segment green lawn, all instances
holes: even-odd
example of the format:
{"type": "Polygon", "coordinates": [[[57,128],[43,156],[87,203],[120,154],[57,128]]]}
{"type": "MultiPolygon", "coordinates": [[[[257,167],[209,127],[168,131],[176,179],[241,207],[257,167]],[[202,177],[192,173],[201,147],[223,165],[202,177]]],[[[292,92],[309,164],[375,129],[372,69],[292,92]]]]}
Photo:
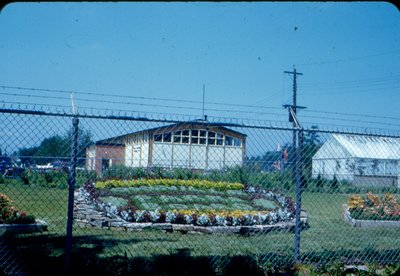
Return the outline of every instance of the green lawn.
{"type": "Polygon", "coordinates": [[[68,189],[46,188],[38,186],[32,186],[22,185],[16,182],[11,184],[0,184],[0,193],[5,193],[13,200],[16,207],[33,215],[37,218],[47,221],[50,233],[65,234],[66,228],[66,223],[68,200],[68,189]]]}
{"type": "MultiPolygon", "coordinates": [[[[246,255],[257,256],[257,260],[273,264],[291,263],[294,250],[294,233],[285,231],[254,235],[248,237],[235,234],[218,234],[208,235],[196,234],[166,233],[155,230],[148,230],[140,232],[128,232],[105,229],[84,229],[74,225],[74,240],[73,253],[82,255],[106,258],[114,256],[142,257],[151,257],[175,254],[183,252],[193,257],[206,257],[215,263],[223,257],[246,255]]],[[[345,223],[341,218],[342,204],[346,203],[349,195],[343,194],[309,193],[305,192],[302,199],[302,207],[307,210],[309,221],[309,227],[301,232],[301,256],[303,261],[309,263],[318,262],[322,263],[354,258],[371,262],[400,262],[400,229],[363,229],[355,228],[345,223]]],[[[25,235],[19,235],[19,244],[36,252],[41,252],[37,256],[52,258],[60,258],[64,252],[66,227],[68,190],[54,189],[5,184],[0,184],[0,193],[5,193],[13,199],[17,207],[45,220],[49,225],[49,231],[43,234],[25,235]]]]}

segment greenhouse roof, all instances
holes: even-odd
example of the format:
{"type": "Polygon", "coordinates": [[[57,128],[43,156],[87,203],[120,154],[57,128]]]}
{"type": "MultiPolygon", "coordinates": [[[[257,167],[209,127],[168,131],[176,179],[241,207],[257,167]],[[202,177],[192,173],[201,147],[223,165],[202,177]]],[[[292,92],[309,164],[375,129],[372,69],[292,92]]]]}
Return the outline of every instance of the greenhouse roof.
{"type": "Polygon", "coordinates": [[[400,159],[400,139],[398,138],[383,137],[369,136],[353,135],[333,134],[333,138],[337,140],[353,157],[361,158],[376,159],[400,159]]]}

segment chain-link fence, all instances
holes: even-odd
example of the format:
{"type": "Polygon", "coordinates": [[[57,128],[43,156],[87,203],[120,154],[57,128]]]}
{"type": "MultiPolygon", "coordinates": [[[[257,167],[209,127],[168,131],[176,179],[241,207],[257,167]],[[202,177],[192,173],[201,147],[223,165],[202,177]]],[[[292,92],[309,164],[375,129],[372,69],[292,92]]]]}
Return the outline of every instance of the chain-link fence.
{"type": "Polygon", "coordinates": [[[253,122],[241,122],[211,118],[206,120],[115,116],[85,115],[4,109],[1,113],[0,244],[0,265],[5,274],[56,274],[62,272],[87,271],[110,274],[142,273],[151,275],[178,272],[227,275],[245,268],[253,272],[287,268],[299,263],[322,267],[328,264],[392,264],[400,261],[400,223],[399,182],[400,137],[384,135],[272,126],[253,122]]]}

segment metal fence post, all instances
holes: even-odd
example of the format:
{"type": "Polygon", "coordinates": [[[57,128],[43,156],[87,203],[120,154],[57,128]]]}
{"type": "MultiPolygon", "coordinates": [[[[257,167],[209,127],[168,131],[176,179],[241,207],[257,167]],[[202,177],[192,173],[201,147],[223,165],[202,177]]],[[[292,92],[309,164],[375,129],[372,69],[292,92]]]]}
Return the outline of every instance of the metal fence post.
{"type": "Polygon", "coordinates": [[[295,224],[295,241],[294,262],[297,263],[300,261],[300,242],[301,222],[300,218],[301,212],[301,202],[302,178],[302,155],[303,133],[303,129],[298,129],[298,146],[296,152],[295,164],[296,166],[296,209],[295,213],[296,217],[295,224]]]}
{"type": "Polygon", "coordinates": [[[72,233],[73,217],[74,199],[74,195],[76,176],[76,168],[78,148],[78,133],[79,119],[75,116],[72,121],[73,128],[72,129],[72,137],[71,154],[70,173],[68,182],[69,182],[68,206],[67,225],[66,243],[65,254],[65,261],[64,266],[66,273],[70,268],[70,260],[72,241],[72,233]]]}

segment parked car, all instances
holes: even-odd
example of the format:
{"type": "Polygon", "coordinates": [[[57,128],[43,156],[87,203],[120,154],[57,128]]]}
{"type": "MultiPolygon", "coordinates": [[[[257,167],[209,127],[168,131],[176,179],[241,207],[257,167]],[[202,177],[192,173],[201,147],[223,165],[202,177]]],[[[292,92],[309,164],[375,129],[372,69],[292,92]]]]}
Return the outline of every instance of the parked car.
{"type": "Polygon", "coordinates": [[[55,171],[59,171],[68,172],[69,170],[69,166],[68,162],[66,162],[57,160],[43,165],[36,165],[35,168],[36,169],[39,171],[44,172],[55,170],[55,171]]]}

